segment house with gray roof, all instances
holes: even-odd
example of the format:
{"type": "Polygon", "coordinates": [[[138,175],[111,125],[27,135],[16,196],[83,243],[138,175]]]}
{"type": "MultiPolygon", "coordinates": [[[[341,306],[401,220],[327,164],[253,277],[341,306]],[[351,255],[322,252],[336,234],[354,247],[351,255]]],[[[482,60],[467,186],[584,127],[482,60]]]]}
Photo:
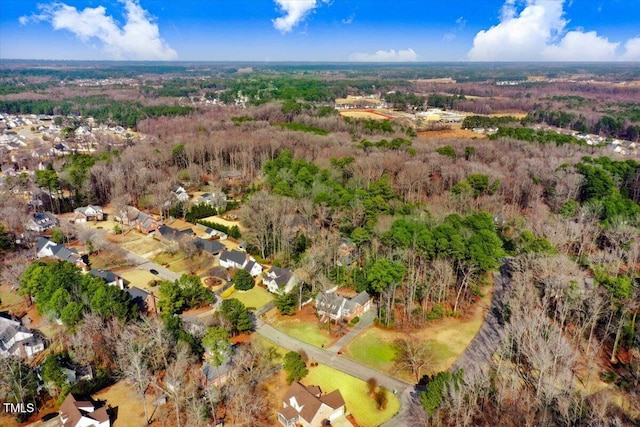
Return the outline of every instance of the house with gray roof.
{"type": "Polygon", "coordinates": [[[104,215],[102,207],[93,205],[87,205],[89,206],[79,207],[74,210],[74,217],[72,220],[73,223],[81,223],[89,221],[101,221],[104,219],[104,215]]]}
{"type": "Polygon", "coordinates": [[[147,292],[139,288],[134,286],[134,287],[124,289],[129,296],[132,301],[138,308],[140,312],[145,314],[149,316],[154,316],[158,314],[157,301],[158,298],[151,292],[147,292]]]}
{"type": "Polygon", "coordinates": [[[206,204],[218,208],[226,208],[227,202],[227,197],[225,193],[221,191],[216,191],[218,192],[204,193],[201,196],[194,200],[194,204],[206,204]]]}
{"type": "Polygon", "coordinates": [[[269,291],[276,294],[281,294],[290,292],[300,281],[298,277],[293,272],[288,269],[273,266],[263,277],[263,284],[266,285],[269,291]]]}
{"type": "Polygon", "coordinates": [[[92,269],[89,273],[96,277],[103,279],[106,284],[110,286],[116,286],[123,291],[125,285],[124,279],[118,275],[110,271],[104,270],[92,269]]]}
{"type": "Polygon", "coordinates": [[[224,268],[245,269],[254,277],[262,273],[262,266],[252,257],[249,254],[235,250],[225,251],[221,253],[219,263],[224,268]]]}
{"type": "Polygon", "coordinates": [[[58,222],[57,218],[50,212],[34,212],[30,217],[25,227],[29,230],[41,233],[57,226],[58,222]]]}
{"type": "Polygon", "coordinates": [[[57,259],[61,261],[66,261],[71,262],[80,268],[86,271],[87,265],[81,255],[74,249],[68,249],[65,245],[56,243],[45,237],[40,237],[36,244],[36,256],[39,258],[44,258],[49,257],[57,259]]]}
{"type": "Polygon", "coordinates": [[[198,237],[194,241],[196,247],[201,251],[206,252],[214,256],[221,254],[227,248],[217,240],[213,240],[203,239],[198,237]]]}
{"type": "Polygon", "coordinates": [[[0,355],[6,357],[12,356],[31,359],[35,354],[44,350],[45,346],[44,342],[22,325],[19,321],[0,316],[0,355]]]}
{"type": "Polygon", "coordinates": [[[345,319],[350,322],[355,316],[360,316],[371,309],[371,296],[364,290],[352,298],[348,298],[331,292],[319,292],[316,298],[316,308],[317,314],[321,317],[321,321],[337,320],[345,319]]]}

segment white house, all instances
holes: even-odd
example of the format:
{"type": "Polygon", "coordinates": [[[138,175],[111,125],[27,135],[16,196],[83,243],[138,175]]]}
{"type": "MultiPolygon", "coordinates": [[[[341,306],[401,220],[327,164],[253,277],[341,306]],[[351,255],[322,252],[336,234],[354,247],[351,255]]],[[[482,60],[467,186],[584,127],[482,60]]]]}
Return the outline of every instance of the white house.
{"type": "Polygon", "coordinates": [[[269,272],[264,275],[263,280],[263,284],[265,284],[270,292],[277,294],[288,293],[301,281],[288,269],[277,267],[272,267],[269,272]]]}
{"type": "Polygon", "coordinates": [[[20,323],[20,322],[0,316],[0,355],[5,356],[14,356],[22,358],[32,358],[35,354],[44,350],[45,346],[43,341],[38,338],[20,323]]]}
{"type": "Polygon", "coordinates": [[[104,215],[102,207],[93,205],[89,205],[85,207],[79,207],[74,210],[75,215],[72,222],[77,223],[81,223],[89,221],[101,221],[104,219],[104,215]]]}
{"type": "Polygon", "coordinates": [[[172,193],[177,199],[177,200],[181,202],[185,202],[189,200],[189,196],[185,189],[181,186],[178,186],[172,193]]]}
{"type": "Polygon", "coordinates": [[[246,253],[235,250],[221,252],[219,263],[221,267],[225,268],[246,269],[254,277],[262,273],[262,266],[252,257],[246,253]]]}

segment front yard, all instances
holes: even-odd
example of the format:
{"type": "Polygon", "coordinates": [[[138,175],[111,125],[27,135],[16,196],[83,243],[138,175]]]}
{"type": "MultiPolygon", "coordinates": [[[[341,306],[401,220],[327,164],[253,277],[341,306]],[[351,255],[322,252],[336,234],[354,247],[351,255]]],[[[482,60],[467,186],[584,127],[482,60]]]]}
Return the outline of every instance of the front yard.
{"type": "Polygon", "coordinates": [[[365,427],[376,427],[383,423],[395,415],[399,411],[400,403],[398,399],[392,393],[390,389],[387,394],[388,402],[385,410],[378,410],[377,405],[374,399],[368,395],[368,387],[366,382],[346,374],[324,365],[318,366],[309,368],[309,374],[300,382],[306,385],[318,385],[326,393],[339,389],[346,403],[346,410],[353,415],[360,426],[365,427]]]}
{"type": "Polygon", "coordinates": [[[256,286],[250,290],[246,291],[237,291],[233,286],[226,291],[225,291],[223,296],[226,298],[234,298],[240,300],[246,307],[258,309],[271,302],[274,298],[272,294],[262,287],[256,286]]]}
{"type": "Polygon", "coordinates": [[[139,269],[138,268],[134,268],[127,271],[121,271],[117,273],[130,283],[130,287],[135,286],[142,289],[147,289],[150,287],[149,282],[153,281],[162,280],[157,276],[152,274],[148,271],[139,269]]]}
{"type": "Polygon", "coordinates": [[[155,239],[151,236],[146,236],[137,234],[141,237],[140,238],[121,244],[124,248],[141,256],[144,256],[149,253],[163,250],[167,247],[159,241],[155,239]]]}
{"type": "Polygon", "coordinates": [[[295,318],[288,318],[282,317],[273,323],[274,327],[282,332],[299,340],[318,347],[327,347],[335,339],[329,335],[326,329],[322,329],[317,322],[305,322],[295,318]]]}

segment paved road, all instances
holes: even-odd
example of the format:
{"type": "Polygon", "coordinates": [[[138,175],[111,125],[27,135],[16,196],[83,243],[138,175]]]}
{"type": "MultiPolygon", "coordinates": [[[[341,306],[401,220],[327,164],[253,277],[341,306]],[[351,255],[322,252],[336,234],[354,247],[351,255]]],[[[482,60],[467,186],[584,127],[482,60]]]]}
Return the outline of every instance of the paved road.
{"type": "MultiPolygon", "coordinates": [[[[148,259],[129,250],[123,245],[117,245],[125,251],[127,262],[136,267],[143,270],[149,271],[154,268],[158,273],[157,277],[162,280],[173,281],[179,279],[180,275],[158,264],[148,260],[148,259]]],[[[100,229],[95,229],[96,232],[106,235],[108,231],[100,229]]],[[[72,227],[80,227],[87,229],[83,224],[72,224],[72,227]]]]}
{"type": "Polygon", "coordinates": [[[262,336],[283,347],[293,351],[304,350],[310,359],[329,366],[365,381],[372,377],[377,378],[379,384],[385,387],[389,390],[402,390],[413,385],[400,380],[341,356],[326,349],[321,349],[293,338],[279,331],[270,325],[258,318],[256,331],[262,336]]]}
{"type": "Polygon", "coordinates": [[[293,338],[279,331],[258,318],[257,323],[256,332],[278,345],[293,351],[303,350],[307,354],[309,358],[313,360],[365,381],[373,377],[377,379],[379,384],[391,391],[396,390],[400,395],[400,401],[401,405],[400,410],[392,419],[383,424],[384,427],[400,427],[412,425],[407,420],[413,385],[368,367],[346,358],[326,349],[321,349],[293,338]]]}
{"type": "Polygon", "coordinates": [[[180,278],[181,275],[170,270],[164,267],[159,264],[150,261],[142,256],[128,250],[121,245],[121,246],[126,252],[126,257],[128,262],[140,269],[148,271],[155,269],[158,273],[157,277],[160,279],[170,281],[174,281],[180,278]]]}

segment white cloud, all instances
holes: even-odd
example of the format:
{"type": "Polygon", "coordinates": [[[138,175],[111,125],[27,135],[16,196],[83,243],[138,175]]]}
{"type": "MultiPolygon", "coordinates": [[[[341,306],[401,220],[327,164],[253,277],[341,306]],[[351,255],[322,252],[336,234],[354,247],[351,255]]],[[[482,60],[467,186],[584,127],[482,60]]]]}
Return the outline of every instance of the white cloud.
{"type": "MultiPolygon", "coordinates": [[[[283,33],[288,33],[301,22],[305,20],[309,13],[313,11],[318,5],[318,0],[274,0],[285,15],[272,20],[274,27],[283,33]]],[[[320,0],[326,4],[330,1],[328,0],[320,0]]]]}
{"type": "Polygon", "coordinates": [[[342,24],[348,25],[352,23],[354,21],[355,17],[355,12],[348,17],[349,18],[343,19],[341,20],[342,24]]]}
{"type": "Polygon", "coordinates": [[[599,36],[595,31],[588,32],[576,31],[570,31],[565,34],[558,44],[547,46],[543,52],[543,57],[545,60],[560,61],[612,61],[616,59],[616,53],[619,43],[615,43],[609,42],[607,38],[599,36]]]}
{"type": "Polygon", "coordinates": [[[478,32],[474,38],[473,46],[466,56],[473,61],[608,61],[618,59],[616,52],[620,43],[612,42],[593,31],[586,32],[581,29],[565,31],[569,22],[565,19],[564,0],[527,0],[520,12],[518,6],[519,2],[515,0],[506,0],[502,7],[500,23],[488,29],[478,32]]]}
{"type": "Polygon", "coordinates": [[[419,57],[413,49],[410,48],[405,50],[397,50],[392,49],[388,51],[379,50],[372,54],[368,53],[354,53],[349,56],[349,61],[364,62],[415,62],[419,57]]]}
{"type": "Polygon", "coordinates": [[[640,61],[640,37],[635,37],[637,38],[629,39],[625,44],[625,52],[620,59],[624,61],[640,61]]]}
{"type": "Polygon", "coordinates": [[[49,22],[55,30],[68,30],[85,43],[89,43],[95,39],[99,41],[104,52],[114,59],[161,60],[177,59],[177,54],[160,36],[158,26],[148,12],[140,6],[138,0],[119,0],[124,3],[126,20],[122,26],[111,16],[107,15],[105,7],[99,6],[92,8],[88,7],[80,11],[74,7],[66,4],[57,2],[39,6],[40,14],[20,18],[20,23],[25,24],[30,21],[42,21],[49,22]]]}

